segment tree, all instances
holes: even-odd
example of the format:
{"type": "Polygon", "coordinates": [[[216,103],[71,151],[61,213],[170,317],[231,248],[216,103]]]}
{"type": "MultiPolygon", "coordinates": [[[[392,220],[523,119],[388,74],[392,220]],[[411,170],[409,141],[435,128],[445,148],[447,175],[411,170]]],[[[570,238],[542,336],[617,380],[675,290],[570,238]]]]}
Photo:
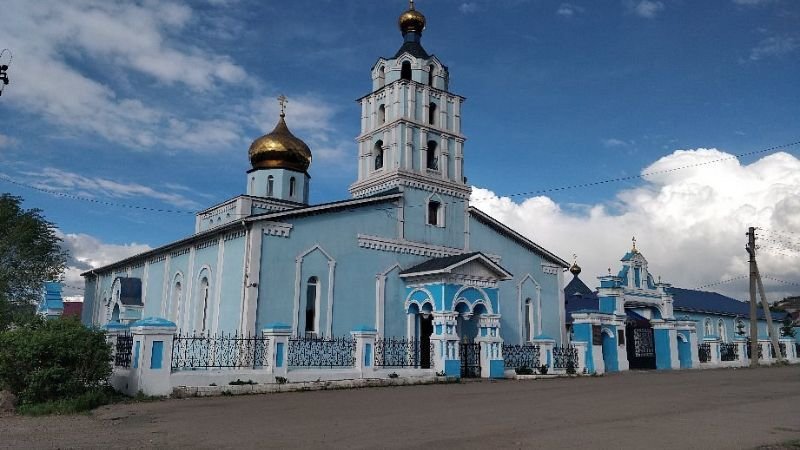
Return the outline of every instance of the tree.
{"type": "Polygon", "coordinates": [[[10,324],[17,323],[32,315],[35,309],[35,304],[41,296],[43,282],[60,279],[66,265],[67,253],[60,246],[61,239],[56,236],[55,226],[44,218],[39,209],[24,210],[21,206],[22,198],[3,193],[0,197],[0,331],[6,329],[10,324]]]}

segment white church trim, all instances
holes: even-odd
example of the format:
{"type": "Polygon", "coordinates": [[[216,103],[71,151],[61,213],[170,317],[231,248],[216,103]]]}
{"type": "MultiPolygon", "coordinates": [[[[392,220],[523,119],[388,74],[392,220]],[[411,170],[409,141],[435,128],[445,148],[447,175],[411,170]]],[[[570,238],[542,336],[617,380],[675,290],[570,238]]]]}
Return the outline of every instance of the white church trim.
{"type": "MultiPolygon", "coordinates": [[[[318,244],[317,244],[296,256],[295,273],[295,287],[293,317],[292,330],[295,335],[300,335],[299,324],[299,319],[302,290],[302,265],[305,257],[318,250],[327,260],[328,264],[327,303],[327,314],[325,328],[325,336],[330,337],[332,336],[334,293],[335,270],[336,260],[318,244]]],[[[317,304],[322,304],[318,295],[317,304]]],[[[319,321],[319,313],[317,314],[316,321],[319,321]]],[[[320,308],[316,309],[319,312],[320,308]]]]}

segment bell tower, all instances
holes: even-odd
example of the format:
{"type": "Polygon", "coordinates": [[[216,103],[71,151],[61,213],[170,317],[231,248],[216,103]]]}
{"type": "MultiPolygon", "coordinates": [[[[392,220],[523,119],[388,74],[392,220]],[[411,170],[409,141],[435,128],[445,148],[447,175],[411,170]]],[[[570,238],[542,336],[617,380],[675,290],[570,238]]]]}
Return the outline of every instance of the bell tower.
{"type": "Polygon", "coordinates": [[[394,188],[410,187],[454,198],[465,205],[470,193],[464,174],[463,163],[465,137],[461,133],[461,108],[465,98],[449,92],[449,71],[436,56],[429,55],[420,42],[426,23],[425,16],[415,9],[414,1],[410,0],[408,9],[398,19],[404,43],[393,57],[379,59],[371,69],[372,91],[358,100],[361,107],[361,132],[358,138],[358,180],[349,187],[353,197],[362,197],[394,188]]]}

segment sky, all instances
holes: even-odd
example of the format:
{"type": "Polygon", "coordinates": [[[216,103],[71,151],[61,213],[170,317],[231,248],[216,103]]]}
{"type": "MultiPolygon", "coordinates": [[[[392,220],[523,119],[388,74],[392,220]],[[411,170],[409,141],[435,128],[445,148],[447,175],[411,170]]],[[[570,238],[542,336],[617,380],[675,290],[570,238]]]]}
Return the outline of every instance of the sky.
{"type": "MultiPolygon", "coordinates": [[[[617,269],[634,236],[654,275],[679,287],[712,289],[741,299],[747,298],[746,229],[759,226],[759,261],[769,300],[800,294],[800,4],[797,0],[575,0],[418,0],[415,5],[428,18],[422,45],[450,68],[451,91],[468,98],[462,114],[467,176],[473,188],[472,203],[570,262],[577,255],[584,281],[594,288],[598,276],[617,269]]],[[[42,209],[71,253],[66,279],[68,296],[80,296],[81,272],[192,234],[195,212],[244,192],[250,143],[276,125],[279,94],[288,96],[287,121],[294,133],[308,143],[313,153],[311,203],[345,199],[355,178],[360,109],[354,100],[370,92],[370,69],[379,56],[393,56],[402,43],[396,17],[408,7],[405,0],[236,0],[46,1],[4,0],[0,47],[11,49],[10,82],[0,97],[0,191],[24,197],[25,207],[42,209]]]]}

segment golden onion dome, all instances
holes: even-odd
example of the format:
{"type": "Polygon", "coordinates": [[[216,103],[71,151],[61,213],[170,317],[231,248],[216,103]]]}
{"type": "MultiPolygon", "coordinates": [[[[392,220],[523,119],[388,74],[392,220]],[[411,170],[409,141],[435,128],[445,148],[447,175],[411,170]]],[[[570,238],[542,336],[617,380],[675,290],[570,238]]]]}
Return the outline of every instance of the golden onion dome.
{"type": "Polygon", "coordinates": [[[410,0],[409,9],[400,15],[398,23],[401,30],[404,35],[410,32],[415,32],[420,33],[425,29],[426,21],[425,16],[416,10],[415,11],[414,1],[410,0]]]}
{"type": "Polygon", "coordinates": [[[579,267],[576,261],[569,269],[569,270],[574,276],[578,276],[581,272],[581,270],[580,265],[579,267]]]}
{"type": "Polygon", "coordinates": [[[312,156],[310,149],[306,143],[291,133],[285,121],[285,115],[282,111],[279,121],[273,131],[255,140],[249,148],[249,158],[253,169],[273,169],[277,168],[294,170],[302,172],[306,172],[311,164],[312,156]]]}

